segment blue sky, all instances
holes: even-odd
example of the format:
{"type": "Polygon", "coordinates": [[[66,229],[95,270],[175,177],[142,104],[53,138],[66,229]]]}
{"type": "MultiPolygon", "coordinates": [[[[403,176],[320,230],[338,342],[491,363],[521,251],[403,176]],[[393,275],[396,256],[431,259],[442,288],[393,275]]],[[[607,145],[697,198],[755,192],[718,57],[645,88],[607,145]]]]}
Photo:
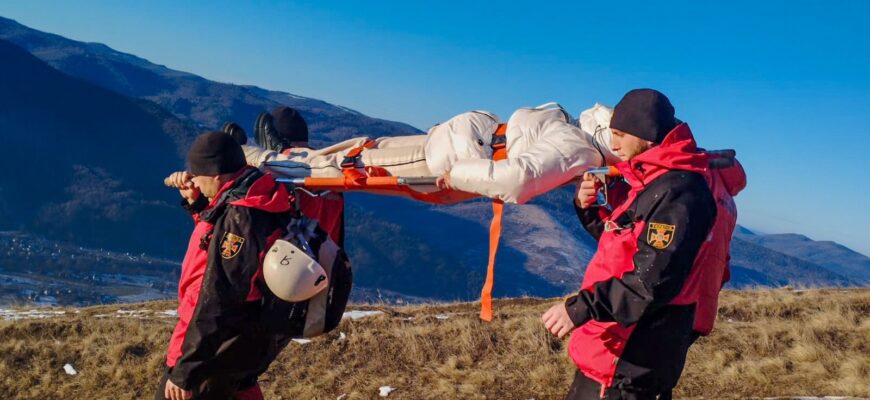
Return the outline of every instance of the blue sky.
{"type": "Polygon", "coordinates": [[[763,232],[797,232],[818,240],[833,240],[870,255],[867,176],[870,170],[870,30],[865,20],[870,13],[870,1],[737,1],[718,3],[685,1],[661,2],[499,2],[468,4],[464,2],[374,2],[170,1],[128,2],[88,1],[67,2],[6,0],[0,4],[0,14],[32,27],[78,40],[99,42],[167,66],[222,81],[260,86],[326,100],[373,116],[406,122],[424,128],[470,108],[492,110],[506,119],[514,108],[557,100],[575,114],[597,101],[613,105],[629,88],[654,87],[669,95],[680,118],[690,123],[701,145],[708,148],[735,148],[749,175],[749,188],[738,197],[741,224],[763,232]]]}

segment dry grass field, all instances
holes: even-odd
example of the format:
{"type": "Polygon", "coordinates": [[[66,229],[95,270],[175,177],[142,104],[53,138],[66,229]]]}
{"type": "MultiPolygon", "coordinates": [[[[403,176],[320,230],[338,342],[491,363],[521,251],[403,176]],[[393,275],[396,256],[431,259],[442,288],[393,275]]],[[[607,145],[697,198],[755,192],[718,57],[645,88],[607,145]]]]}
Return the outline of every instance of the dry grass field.
{"type": "MultiPolygon", "coordinates": [[[[489,324],[478,322],[474,303],[397,307],[352,305],[355,310],[382,310],[383,314],[353,320],[347,317],[336,331],[305,344],[292,343],[264,377],[261,384],[268,399],[376,399],[381,385],[395,388],[388,399],[561,399],[575,370],[565,354],[564,344],[548,335],[539,322],[539,316],[554,300],[518,299],[496,302],[496,320],[489,324]]],[[[716,331],[693,346],[685,373],[675,395],[680,398],[725,398],[819,396],[825,395],[870,397],[870,289],[832,290],[761,290],[724,293],[716,331]]],[[[163,313],[174,306],[170,301],[64,310],[65,314],[49,318],[0,321],[0,399],[151,399],[174,318],[163,313]],[[69,362],[79,373],[69,376],[62,368],[69,362]]]]}

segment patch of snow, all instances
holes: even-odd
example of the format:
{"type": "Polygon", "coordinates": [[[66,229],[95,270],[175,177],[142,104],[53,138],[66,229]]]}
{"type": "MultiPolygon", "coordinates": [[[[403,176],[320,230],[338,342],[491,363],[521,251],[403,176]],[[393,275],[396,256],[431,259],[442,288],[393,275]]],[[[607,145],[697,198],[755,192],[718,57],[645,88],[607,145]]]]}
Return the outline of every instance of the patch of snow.
{"type": "Polygon", "coordinates": [[[435,315],[435,318],[439,320],[446,320],[450,318],[450,316],[446,314],[439,314],[435,315]]]}
{"type": "Polygon", "coordinates": [[[302,338],[304,339],[292,339],[292,341],[297,343],[301,345],[307,344],[311,342],[311,340],[310,339],[306,339],[302,338]]]}
{"type": "Polygon", "coordinates": [[[379,388],[379,396],[381,397],[385,397],[389,396],[390,393],[396,390],[397,389],[389,386],[383,386],[379,388]]]}
{"type": "Polygon", "coordinates": [[[78,374],[78,373],[74,367],[70,364],[68,363],[64,365],[63,368],[66,374],[73,376],[78,374]]]}
{"type": "Polygon", "coordinates": [[[347,337],[345,333],[344,332],[340,332],[339,341],[343,341],[347,339],[347,337]]]}
{"type": "Polygon", "coordinates": [[[177,310],[173,309],[170,310],[166,310],[161,313],[161,315],[173,317],[178,317],[177,310]]]}
{"type": "Polygon", "coordinates": [[[38,319],[51,318],[67,314],[63,311],[39,310],[37,309],[27,310],[20,310],[0,309],[0,319],[13,321],[29,319],[38,319]]]}
{"type": "Polygon", "coordinates": [[[346,394],[342,394],[335,399],[337,400],[342,400],[348,395],[346,394]]]}
{"type": "Polygon", "coordinates": [[[353,320],[357,320],[361,318],[378,315],[385,314],[381,311],[373,311],[351,310],[353,311],[348,311],[343,314],[343,318],[350,318],[353,320]]]}
{"type": "Polygon", "coordinates": [[[142,315],[150,313],[151,311],[146,309],[144,310],[128,310],[121,309],[117,310],[118,314],[135,316],[136,315],[142,315]]]}

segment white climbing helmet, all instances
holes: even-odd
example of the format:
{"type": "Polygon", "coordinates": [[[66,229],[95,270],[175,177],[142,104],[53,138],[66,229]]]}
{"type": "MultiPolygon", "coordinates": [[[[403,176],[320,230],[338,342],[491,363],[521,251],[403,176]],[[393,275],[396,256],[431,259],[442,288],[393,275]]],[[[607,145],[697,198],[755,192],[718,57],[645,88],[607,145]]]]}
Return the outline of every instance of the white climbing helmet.
{"type": "Polygon", "coordinates": [[[290,302],[300,302],[310,299],[328,287],[328,275],[322,266],[306,252],[287,240],[279,239],[272,246],[266,254],[263,265],[264,279],[268,287],[278,298],[290,302]]]}

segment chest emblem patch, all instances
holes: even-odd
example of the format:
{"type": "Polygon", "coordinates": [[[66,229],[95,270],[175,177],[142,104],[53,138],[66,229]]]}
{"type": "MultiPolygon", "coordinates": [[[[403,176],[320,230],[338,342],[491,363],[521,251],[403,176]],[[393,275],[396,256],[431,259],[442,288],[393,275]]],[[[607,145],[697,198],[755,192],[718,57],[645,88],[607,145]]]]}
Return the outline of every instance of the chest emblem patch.
{"type": "Polygon", "coordinates": [[[650,222],[648,226],[648,230],[647,243],[654,248],[661,250],[667,248],[673,240],[674,234],[676,227],[675,225],[671,225],[659,223],[650,222]]]}
{"type": "Polygon", "coordinates": [[[224,234],[221,243],[220,250],[222,258],[226,259],[230,259],[236,256],[240,251],[246,239],[237,235],[228,232],[224,234]]]}

